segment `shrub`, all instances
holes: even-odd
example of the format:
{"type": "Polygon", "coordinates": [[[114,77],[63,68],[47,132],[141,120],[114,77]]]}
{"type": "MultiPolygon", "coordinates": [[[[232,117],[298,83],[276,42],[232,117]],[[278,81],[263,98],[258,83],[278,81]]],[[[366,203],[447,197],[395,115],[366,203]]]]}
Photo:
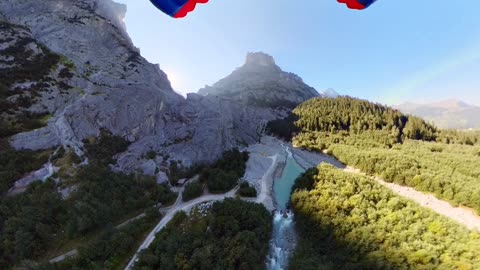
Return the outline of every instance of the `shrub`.
{"type": "Polygon", "coordinates": [[[238,194],[243,197],[257,197],[257,192],[255,188],[250,186],[248,182],[245,181],[240,184],[240,189],[238,190],[238,194]]]}
{"type": "Polygon", "coordinates": [[[203,186],[201,183],[197,182],[193,182],[186,185],[183,193],[182,196],[183,201],[189,201],[195,198],[200,197],[203,193],[203,186]]]}

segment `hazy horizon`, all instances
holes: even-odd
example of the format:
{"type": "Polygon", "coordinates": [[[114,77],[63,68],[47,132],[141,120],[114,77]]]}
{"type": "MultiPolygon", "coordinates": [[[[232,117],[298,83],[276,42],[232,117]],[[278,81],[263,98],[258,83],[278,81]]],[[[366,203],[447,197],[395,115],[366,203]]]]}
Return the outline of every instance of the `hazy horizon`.
{"type": "Polygon", "coordinates": [[[116,0],[128,6],[126,21],[127,29],[135,45],[140,48],[142,55],[151,62],[160,64],[161,69],[167,73],[175,90],[182,94],[196,91],[221,79],[243,64],[245,55],[251,51],[261,51],[272,55],[283,70],[295,73],[320,92],[330,87],[340,93],[390,105],[395,105],[406,102],[426,103],[449,99],[458,99],[474,105],[480,104],[480,77],[476,74],[480,67],[480,22],[477,18],[480,2],[471,0],[444,6],[433,0],[418,1],[379,1],[366,11],[352,11],[332,0],[323,1],[307,0],[301,5],[293,4],[289,1],[266,0],[259,3],[253,0],[237,1],[211,1],[206,5],[201,5],[185,19],[174,20],[158,11],[148,1],[116,0]]]}

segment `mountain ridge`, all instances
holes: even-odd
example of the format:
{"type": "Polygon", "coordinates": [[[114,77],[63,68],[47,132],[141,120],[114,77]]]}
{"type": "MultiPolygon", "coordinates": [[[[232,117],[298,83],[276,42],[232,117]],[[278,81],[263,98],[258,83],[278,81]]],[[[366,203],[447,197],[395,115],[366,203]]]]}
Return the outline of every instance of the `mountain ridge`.
{"type": "Polygon", "coordinates": [[[475,129],[480,128],[480,119],[478,119],[478,115],[480,115],[480,107],[475,105],[469,104],[461,100],[455,99],[445,99],[447,100],[442,100],[423,104],[410,102],[403,103],[395,106],[394,107],[405,113],[416,115],[434,123],[440,128],[453,129],[475,129]]]}

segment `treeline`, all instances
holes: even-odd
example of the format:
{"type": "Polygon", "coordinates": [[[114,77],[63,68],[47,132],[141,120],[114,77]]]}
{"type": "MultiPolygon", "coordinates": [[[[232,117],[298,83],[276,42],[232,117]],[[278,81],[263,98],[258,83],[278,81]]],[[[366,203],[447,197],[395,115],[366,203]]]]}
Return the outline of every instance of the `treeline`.
{"type": "Polygon", "coordinates": [[[421,119],[410,115],[405,115],[398,111],[382,105],[373,103],[363,100],[347,97],[339,97],[337,98],[317,98],[309,100],[301,104],[292,112],[300,118],[295,124],[304,131],[317,131],[332,132],[347,131],[353,134],[357,134],[365,131],[380,130],[384,130],[393,133],[399,142],[406,138],[420,140],[435,140],[436,136],[436,128],[432,125],[427,123],[421,119]]]}
{"type": "Polygon", "coordinates": [[[272,229],[272,217],[268,210],[260,204],[249,203],[236,199],[227,199],[222,202],[215,202],[207,214],[194,213],[189,217],[183,212],[178,213],[163,230],[158,233],[150,248],[143,252],[134,269],[196,269],[201,270],[224,269],[265,269],[265,257],[267,256],[272,229]]]}
{"type": "Polygon", "coordinates": [[[386,188],[365,177],[340,171],[328,165],[321,165],[317,171],[309,171],[297,180],[296,189],[292,195],[291,202],[294,211],[299,239],[298,247],[290,261],[290,269],[296,270],[321,269],[478,269],[480,265],[480,234],[472,232],[461,226],[412,202],[394,194],[386,188]]]}
{"type": "Polygon", "coordinates": [[[301,134],[294,141],[295,145],[317,150],[328,149],[329,154],[334,156],[343,163],[354,167],[368,174],[378,176],[387,181],[401,185],[413,187],[417,190],[435,194],[438,198],[448,201],[455,205],[461,205],[473,208],[480,214],[480,168],[479,164],[480,148],[466,145],[450,145],[441,143],[407,140],[402,144],[391,144],[385,143],[392,139],[388,134],[377,132],[368,132],[359,135],[347,136],[340,134],[330,134],[318,132],[301,134]]]}

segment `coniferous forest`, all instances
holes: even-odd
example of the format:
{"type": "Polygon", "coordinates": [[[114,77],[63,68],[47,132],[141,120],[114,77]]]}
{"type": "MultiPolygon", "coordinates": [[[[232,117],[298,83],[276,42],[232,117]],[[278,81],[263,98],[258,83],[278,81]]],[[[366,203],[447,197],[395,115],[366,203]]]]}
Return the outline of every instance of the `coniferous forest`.
{"type": "Polygon", "coordinates": [[[345,164],[355,167],[368,174],[378,176],[389,182],[412,187],[418,190],[434,194],[439,198],[450,202],[455,205],[463,205],[474,209],[480,213],[480,168],[479,164],[480,148],[477,144],[479,140],[476,132],[465,132],[440,130],[418,118],[402,114],[397,111],[381,105],[346,97],[334,99],[316,99],[308,101],[298,107],[294,112],[300,117],[296,123],[303,131],[293,139],[294,145],[318,151],[326,150],[345,164]]]}
{"type": "Polygon", "coordinates": [[[272,231],[272,216],[263,205],[246,202],[236,199],[227,199],[222,202],[216,202],[207,210],[194,211],[189,217],[185,212],[179,212],[156,237],[150,248],[142,253],[134,269],[197,269],[202,270],[245,269],[264,269],[264,263],[268,250],[268,245],[272,231]]]}
{"type": "MultiPolygon", "coordinates": [[[[291,204],[295,213],[296,225],[300,237],[299,244],[290,263],[290,269],[478,269],[480,265],[479,257],[480,234],[473,231],[397,195],[366,177],[344,172],[327,165],[323,165],[307,172],[296,180],[291,199],[291,204]]],[[[429,193],[456,206],[470,207],[480,213],[480,136],[478,132],[450,130],[441,130],[417,117],[406,115],[388,107],[348,97],[332,99],[312,99],[302,104],[293,111],[298,118],[295,124],[300,131],[292,140],[295,146],[317,151],[322,151],[334,156],[343,163],[354,167],[369,175],[375,175],[389,182],[412,187],[417,190],[429,193]]]]}
{"type": "MultiPolygon", "coordinates": [[[[65,179],[66,183],[58,183],[51,179],[44,182],[38,181],[31,184],[24,193],[14,196],[5,196],[0,199],[0,269],[9,269],[15,265],[21,265],[24,260],[44,261],[69,251],[74,248],[85,246],[80,239],[86,236],[101,232],[108,236],[115,232],[108,229],[125,220],[129,215],[138,214],[144,210],[160,203],[165,205],[175,201],[176,195],[166,186],[157,184],[154,178],[113,172],[108,165],[112,160],[113,155],[124,150],[129,144],[120,138],[105,133],[99,138],[86,143],[90,164],[82,167],[74,167],[71,163],[79,163],[79,158],[71,152],[59,151],[52,161],[56,163],[69,163],[57,173],[65,179]],[[60,192],[65,188],[65,184],[69,184],[74,187],[69,194],[60,192]],[[62,250],[70,243],[75,243],[70,249],[62,250]]],[[[130,241],[124,251],[129,251],[137,244],[130,241]]],[[[95,256],[85,255],[84,260],[95,260],[95,256]]],[[[137,231],[131,230],[137,237],[141,237],[137,231]]],[[[78,263],[89,263],[79,259],[78,263]]]]}
{"type": "Polygon", "coordinates": [[[291,199],[291,204],[295,213],[296,225],[300,238],[298,246],[290,262],[290,270],[324,269],[477,269],[480,264],[480,234],[472,231],[412,202],[394,194],[386,188],[366,177],[341,171],[329,165],[322,165],[317,169],[309,170],[297,180],[291,199]]]}

